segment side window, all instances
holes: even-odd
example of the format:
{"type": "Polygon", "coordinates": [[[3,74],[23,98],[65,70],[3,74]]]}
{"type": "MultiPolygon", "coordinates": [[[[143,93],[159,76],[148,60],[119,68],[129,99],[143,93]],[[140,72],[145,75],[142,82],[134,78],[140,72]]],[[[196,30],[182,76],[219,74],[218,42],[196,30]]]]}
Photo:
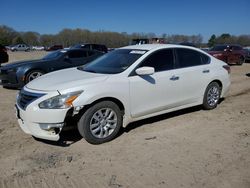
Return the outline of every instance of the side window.
{"type": "Polygon", "coordinates": [[[202,64],[209,64],[210,62],[210,57],[206,55],[201,53],[200,56],[201,54],[201,58],[202,64]]]}
{"type": "Polygon", "coordinates": [[[206,64],[208,64],[210,60],[210,58],[204,54],[201,53],[197,51],[189,49],[179,48],[181,49],[176,49],[176,51],[178,59],[178,64],[179,68],[182,68],[196,66],[206,64]]]}
{"type": "Polygon", "coordinates": [[[243,49],[239,46],[232,46],[232,49],[235,50],[241,50],[243,49]]]}
{"type": "Polygon", "coordinates": [[[87,43],[84,47],[87,49],[93,50],[92,49],[92,45],[88,44],[87,43]]]}
{"type": "Polygon", "coordinates": [[[174,61],[173,50],[171,49],[163,49],[165,50],[160,50],[154,53],[144,60],[140,66],[140,67],[147,66],[155,68],[156,73],[157,72],[162,71],[169,70],[174,68],[174,61]]]}
{"type": "Polygon", "coordinates": [[[88,51],[88,56],[92,56],[100,54],[96,51],[90,51],[92,50],[88,51]]]}
{"type": "Polygon", "coordinates": [[[80,50],[79,51],[75,50],[76,51],[70,51],[68,54],[68,56],[70,59],[75,58],[81,58],[89,56],[88,55],[86,51],[80,50]]]}
{"type": "Polygon", "coordinates": [[[94,44],[92,45],[92,49],[96,50],[100,50],[99,46],[94,44]]]}

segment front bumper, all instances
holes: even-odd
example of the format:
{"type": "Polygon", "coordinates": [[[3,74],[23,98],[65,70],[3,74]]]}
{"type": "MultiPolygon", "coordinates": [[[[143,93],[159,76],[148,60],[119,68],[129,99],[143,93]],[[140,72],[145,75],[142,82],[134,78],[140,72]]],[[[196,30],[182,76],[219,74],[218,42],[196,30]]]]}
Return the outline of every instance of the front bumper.
{"type": "Polygon", "coordinates": [[[65,119],[67,115],[67,112],[71,109],[40,109],[38,106],[39,103],[44,100],[52,96],[54,96],[58,94],[57,92],[51,92],[53,93],[48,93],[37,99],[28,104],[25,108],[21,107],[18,103],[15,106],[16,112],[16,116],[18,120],[18,122],[22,130],[26,133],[38,138],[55,141],[59,140],[60,136],[61,135],[59,135],[65,123],[65,119]]]}
{"type": "Polygon", "coordinates": [[[0,75],[1,85],[5,86],[3,87],[19,88],[23,87],[24,85],[24,83],[20,83],[17,78],[17,76],[15,72],[8,72],[5,70],[0,70],[0,75]]]}
{"type": "Polygon", "coordinates": [[[63,109],[59,111],[60,110],[57,110],[53,111],[49,110],[46,112],[35,111],[31,112],[28,110],[25,111],[22,109],[17,105],[16,106],[16,114],[18,121],[19,124],[22,130],[27,134],[33,135],[35,137],[43,139],[55,141],[59,140],[60,136],[59,135],[64,125],[64,121],[67,113],[67,110],[63,109]],[[38,115],[43,117],[44,121],[39,118],[38,119],[34,118],[38,115]],[[48,118],[46,117],[51,116],[48,118]]]}

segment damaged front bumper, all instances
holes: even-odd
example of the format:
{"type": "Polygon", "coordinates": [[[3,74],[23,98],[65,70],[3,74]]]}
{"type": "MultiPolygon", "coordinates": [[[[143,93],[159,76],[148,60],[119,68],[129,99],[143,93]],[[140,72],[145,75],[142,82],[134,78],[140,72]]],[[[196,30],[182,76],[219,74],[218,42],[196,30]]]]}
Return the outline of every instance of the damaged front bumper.
{"type": "Polygon", "coordinates": [[[43,113],[40,113],[40,110],[36,111],[31,111],[27,108],[25,111],[17,105],[16,106],[16,114],[18,121],[19,124],[22,130],[26,133],[38,138],[43,139],[55,141],[58,141],[60,138],[60,133],[62,130],[65,124],[64,122],[67,112],[70,109],[50,110],[43,110],[43,113]],[[41,120],[41,114],[43,114],[43,118],[41,120]],[[38,118],[35,117],[40,117],[38,118]]]}

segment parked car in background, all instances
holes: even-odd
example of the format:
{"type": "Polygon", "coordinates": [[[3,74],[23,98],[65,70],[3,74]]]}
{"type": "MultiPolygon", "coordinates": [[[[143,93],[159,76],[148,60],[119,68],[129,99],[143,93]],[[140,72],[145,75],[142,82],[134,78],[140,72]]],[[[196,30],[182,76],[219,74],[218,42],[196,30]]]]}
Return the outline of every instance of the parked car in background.
{"type": "Polygon", "coordinates": [[[108,49],[105,45],[101,44],[93,44],[87,43],[85,44],[78,44],[73,46],[72,48],[81,48],[85,49],[94,50],[100,51],[104,53],[107,53],[108,51],[108,49]]]}
{"type": "Polygon", "coordinates": [[[194,47],[196,47],[196,45],[190,42],[182,42],[178,44],[181,45],[194,47]]]}
{"type": "Polygon", "coordinates": [[[101,57],[86,65],[81,67],[62,70],[45,75],[27,84],[20,92],[17,97],[16,107],[18,120],[20,126],[24,132],[38,138],[50,140],[59,140],[61,129],[69,127],[67,120],[74,120],[78,122],[77,127],[79,132],[89,143],[96,144],[100,144],[111,140],[115,138],[121,128],[126,126],[131,122],[197,105],[202,105],[204,109],[209,110],[215,108],[219,102],[220,98],[225,96],[229,89],[230,83],[229,74],[231,69],[227,64],[196,48],[177,45],[148,44],[146,45],[137,45],[124,47],[105,54],[101,57]]]}
{"type": "Polygon", "coordinates": [[[54,51],[58,50],[63,49],[63,46],[61,45],[54,45],[52,46],[51,46],[45,49],[47,51],[54,51]]]}
{"type": "Polygon", "coordinates": [[[242,65],[245,61],[246,52],[243,49],[240,45],[216,45],[208,51],[208,53],[217,58],[229,64],[233,64],[242,65]]]}
{"type": "Polygon", "coordinates": [[[6,51],[11,51],[11,48],[15,46],[16,45],[9,45],[4,47],[8,50],[6,51]]]}
{"type": "Polygon", "coordinates": [[[245,50],[246,56],[245,55],[245,60],[249,61],[250,59],[250,47],[244,47],[243,50],[245,50]]]}
{"type": "Polygon", "coordinates": [[[150,42],[150,40],[146,38],[141,39],[143,38],[135,38],[137,39],[132,39],[130,43],[130,45],[136,45],[149,44],[150,42]]]}
{"type": "Polygon", "coordinates": [[[11,47],[11,51],[29,51],[30,49],[30,47],[28,45],[24,44],[18,44],[16,45],[11,47]]]}
{"type": "MultiPolygon", "coordinates": [[[[104,54],[102,52],[84,49],[72,49],[70,50],[60,50],[50,53],[41,59],[37,60],[28,60],[9,64],[1,67],[0,70],[0,79],[2,83],[3,87],[14,88],[20,88],[29,82],[36,78],[41,76],[46,73],[66,68],[75,67],[86,64],[100,56],[104,54]]],[[[70,77],[73,75],[65,75],[70,77]]]]}
{"type": "Polygon", "coordinates": [[[205,47],[203,48],[200,49],[204,51],[207,52],[211,49],[210,48],[205,47]]]}
{"type": "Polygon", "coordinates": [[[32,48],[30,49],[38,51],[45,50],[45,47],[43,46],[32,46],[32,48]]]}
{"type": "Polygon", "coordinates": [[[9,55],[8,55],[6,47],[0,44],[0,67],[2,63],[5,63],[9,61],[9,55]]]}

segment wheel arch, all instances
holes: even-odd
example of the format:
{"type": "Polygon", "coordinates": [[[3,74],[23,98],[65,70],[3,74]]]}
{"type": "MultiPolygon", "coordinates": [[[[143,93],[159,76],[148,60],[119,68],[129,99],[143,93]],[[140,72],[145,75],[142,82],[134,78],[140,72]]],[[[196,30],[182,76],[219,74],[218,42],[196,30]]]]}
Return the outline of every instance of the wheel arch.
{"type": "Polygon", "coordinates": [[[113,97],[104,97],[99,99],[98,99],[87,105],[86,105],[81,109],[79,114],[83,114],[87,109],[96,104],[104,101],[109,101],[113,102],[118,106],[122,113],[123,116],[125,113],[125,107],[123,103],[122,104],[121,100],[118,99],[113,97]]]}
{"type": "Polygon", "coordinates": [[[214,82],[218,83],[220,87],[221,91],[223,87],[223,86],[222,82],[220,80],[216,79],[212,81],[208,84],[208,85],[214,82]]]}
{"type": "Polygon", "coordinates": [[[31,72],[35,71],[39,71],[45,74],[46,74],[46,71],[44,69],[40,68],[36,67],[38,68],[33,68],[26,70],[23,77],[23,80],[26,84],[27,78],[27,77],[31,72]]]}

